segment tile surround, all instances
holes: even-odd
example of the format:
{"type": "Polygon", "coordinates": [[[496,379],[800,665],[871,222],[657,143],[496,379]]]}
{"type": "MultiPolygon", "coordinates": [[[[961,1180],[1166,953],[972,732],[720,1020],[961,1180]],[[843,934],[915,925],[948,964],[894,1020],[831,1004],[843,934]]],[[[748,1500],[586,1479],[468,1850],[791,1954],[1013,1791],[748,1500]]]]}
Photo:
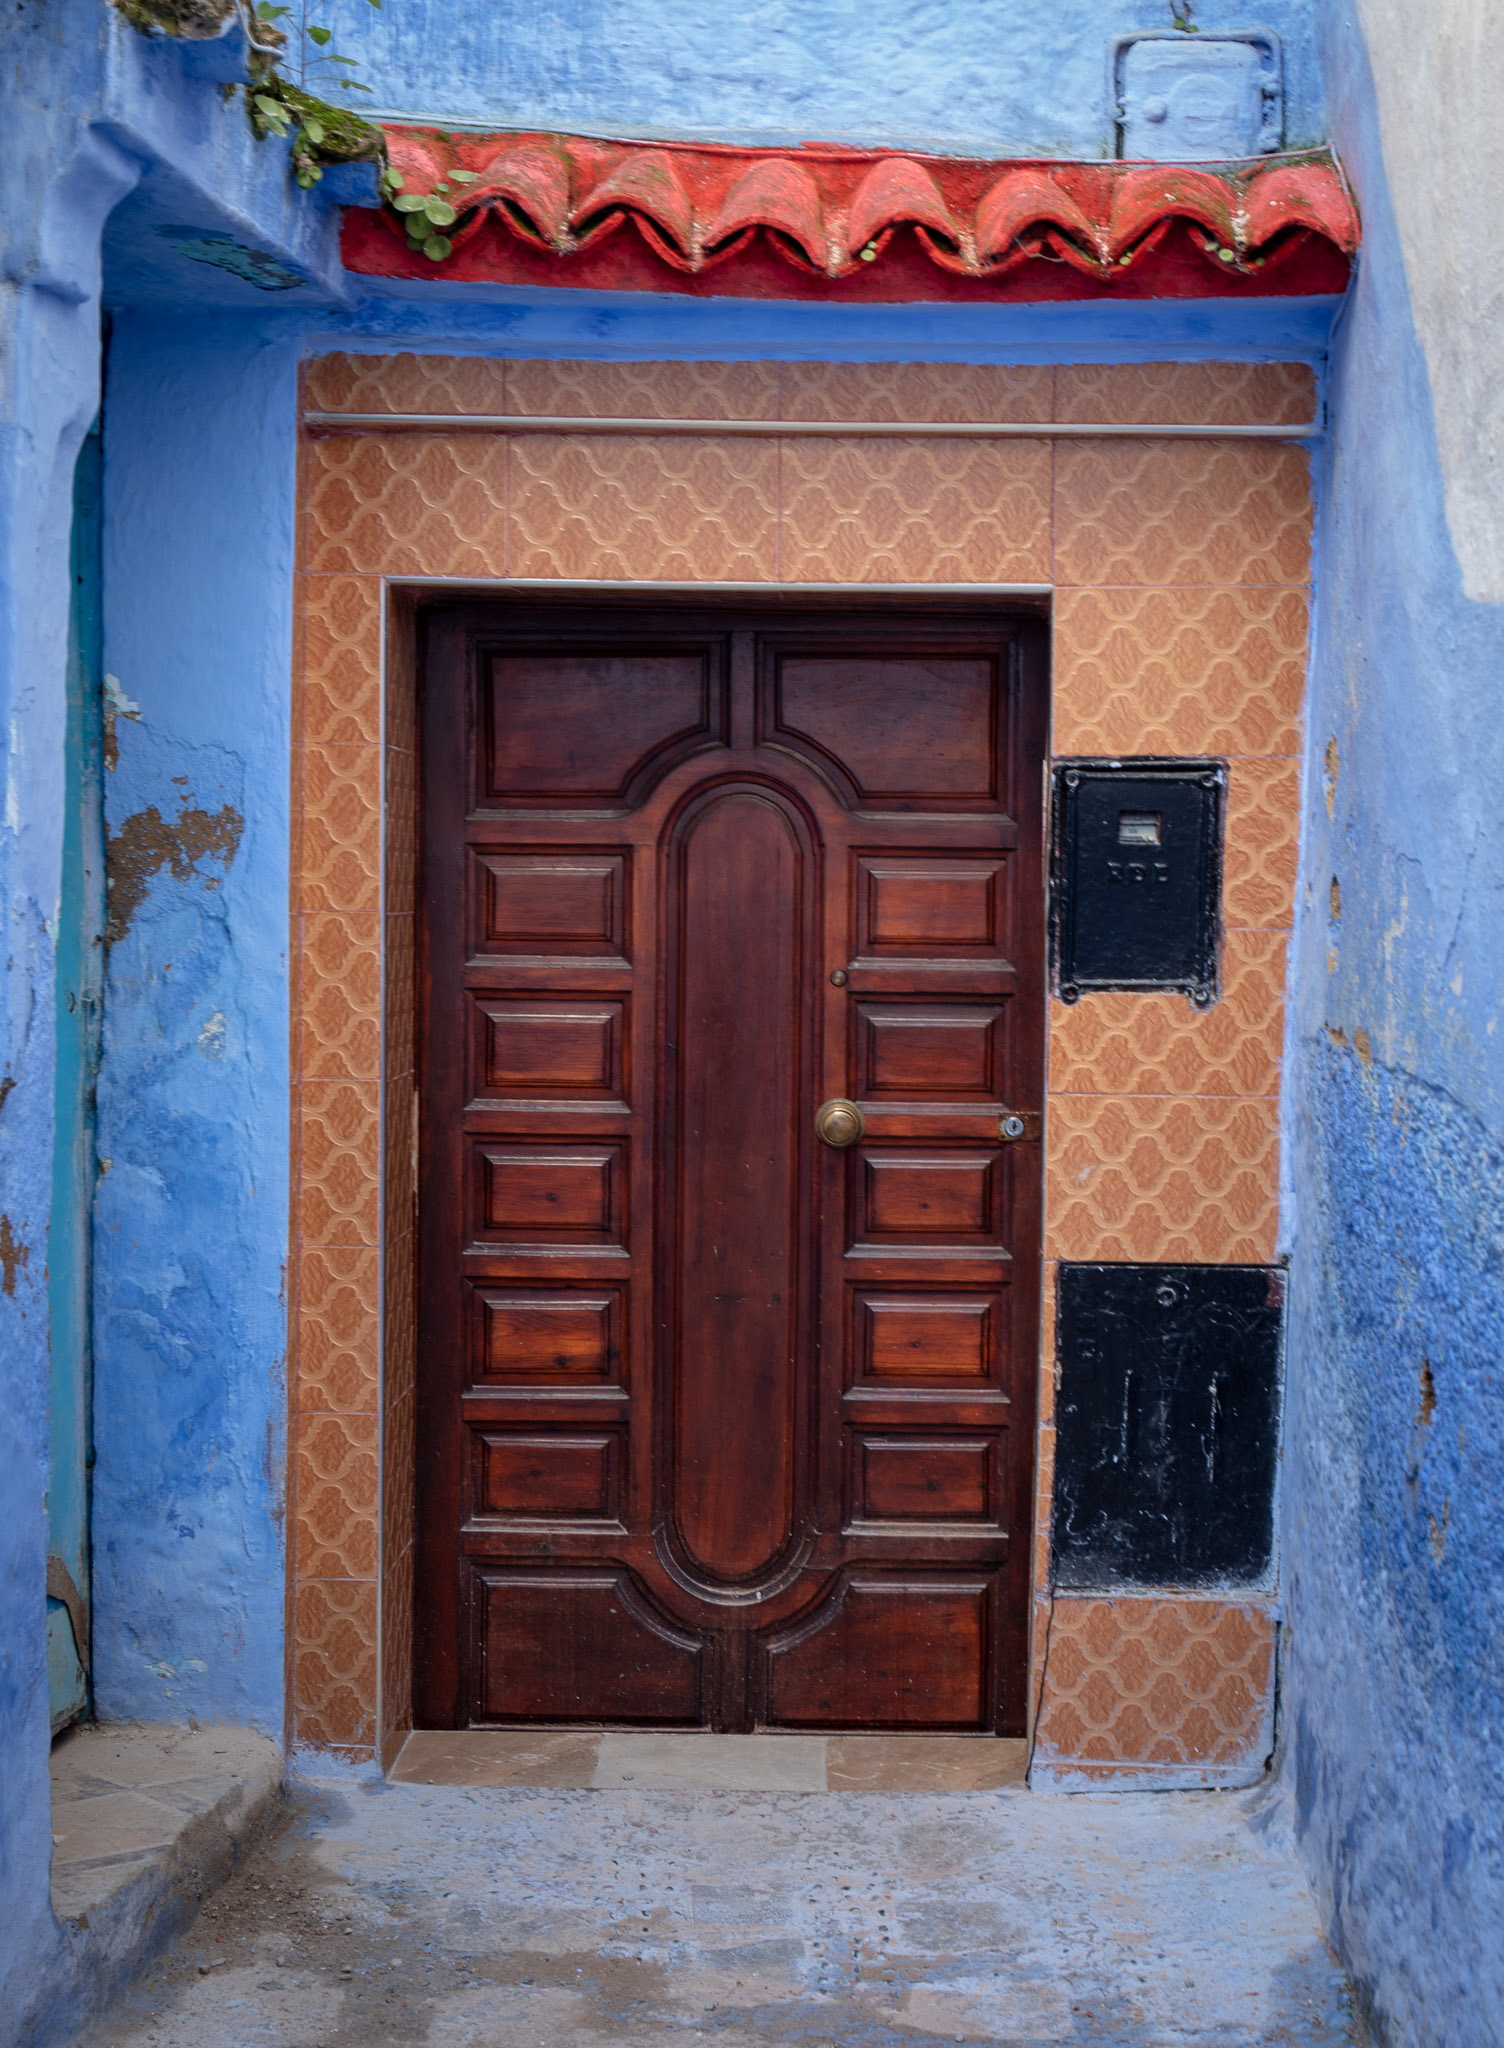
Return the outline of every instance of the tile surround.
{"type": "Polygon", "coordinates": [[[1205,1014],[1174,997],[1098,995],[1051,1008],[1044,1331],[1036,1495],[1036,1769],[1054,1782],[1229,1782],[1262,1768],[1272,1708],[1274,1613],[1269,1603],[1048,1596],[1047,1579],[1053,1444],[1053,1281],[1059,1258],[1269,1260],[1278,1244],[1278,1090],[1287,932],[1293,920],[1300,724],[1308,611],[1310,496],[1306,456],[1283,443],[936,442],[921,430],[932,419],[1301,422],[1314,414],[1312,373],[1300,365],[1194,364],[1025,369],[896,364],[586,364],[331,355],[306,368],[305,403],[326,410],[914,421],[916,434],[881,441],[420,433],[309,438],[303,448],[294,897],[294,1155],[291,1712],[295,1740],[393,1764],[409,1729],[415,1350],[411,1168],[414,784],[409,613],[384,585],[437,576],[777,581],[1053,583],[1055,753],[1215,755],[1230,761],[1221,1002],[1205,1014]]]}

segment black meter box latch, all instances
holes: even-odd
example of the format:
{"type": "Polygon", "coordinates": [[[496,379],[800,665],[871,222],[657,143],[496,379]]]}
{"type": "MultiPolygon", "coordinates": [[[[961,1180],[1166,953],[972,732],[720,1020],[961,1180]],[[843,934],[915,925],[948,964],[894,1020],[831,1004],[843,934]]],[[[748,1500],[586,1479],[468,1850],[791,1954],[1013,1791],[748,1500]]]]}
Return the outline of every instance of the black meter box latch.
{"type": "Polygon", "coordinates": [[[1084,761],[1063,763],[1054,770],[1052,923],[1056,989],[1066,1003],[1094,990],[1177,991],[1203,1007],[1216,999],[1225,766],[1217,761],[1084,761]]]}

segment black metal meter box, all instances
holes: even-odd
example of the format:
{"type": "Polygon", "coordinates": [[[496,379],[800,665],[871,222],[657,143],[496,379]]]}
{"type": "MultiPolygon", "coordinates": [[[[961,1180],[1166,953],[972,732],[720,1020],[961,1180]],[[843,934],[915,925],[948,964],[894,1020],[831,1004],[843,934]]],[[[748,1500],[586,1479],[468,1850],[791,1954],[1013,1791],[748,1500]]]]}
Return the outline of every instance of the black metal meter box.
{"type": "Polygon", "coordinates": [[[1056,1585],[1068,1589],[1174,1586],[1252,1587],[1266,1581],[1271,1566],[1284,1305],[1284,1273],[1273,1267],[1067,1264],[1059,1267],[1058,1286],[1054,1569],[1056,1585]]]}
{"type": "Polygon", "coordinates": [[[1055,769],[1052,916],[1057,992],[1066,1003],[1091,990],[1174,991],[1203,1006],[1215,999],[1225,767],[1214,761],[1099,761],[1067,763],[1055,769]]]}

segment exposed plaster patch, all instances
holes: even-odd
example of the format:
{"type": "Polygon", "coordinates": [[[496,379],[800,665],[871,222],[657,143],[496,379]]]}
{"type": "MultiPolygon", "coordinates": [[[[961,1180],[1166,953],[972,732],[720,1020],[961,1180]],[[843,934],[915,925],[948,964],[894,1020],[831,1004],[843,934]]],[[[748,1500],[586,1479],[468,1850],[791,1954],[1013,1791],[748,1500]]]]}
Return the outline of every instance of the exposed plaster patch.
{"type": "Polygon", "coordinates": [[[122,718],[140,722],[140,705],[129,698],[122,689],[118,677],[107,672],[102,678],[103,688],[104,759],[107,770],[113,771],[118,765],[117,721],[122,718]]]}
{"type": "Polygon", "coordinates": [[[217,1060],[223,1059],[226,1037],[226,1019],[222,1012],[216,1011],[206,1022],[198,1035],[197,1043],[207,1058],[217,1060]]]}
{"type": "Polygon", "coordinates": [[[9,1216],[0,1214],[0,1290],[8,1297],[14,1297],[18,1272],[29,1263],[30,1246],[14,1234],[9,1216]]]}
{"type": "Polygon", "coordinates": [[[1429,1359],[1423,1359],[1420,1374],[1421,1398],[1417,1419],[1419,1427],[1423,1432],[1429,1430],[1437,1405],[1435,1382],[1429,1359]]]}
{"type": "MultiPolygon", "coordinates": [[[[107,848],[108,908],[105,941],[110,946],[125,935],[146,894],[151,878],[165,866],[179,882],[191,879],[203,859],[215,860],[227,869],[235,857],[245,824],[240,811],[228,804],[212,814],[196,807],[183,807],[174,823],[167,822],[155,805],[126,819],[118,831],[109,836],[107,848]]],[[[205,877],[205,886],[217,886],[217,877],[205,877]]]]}

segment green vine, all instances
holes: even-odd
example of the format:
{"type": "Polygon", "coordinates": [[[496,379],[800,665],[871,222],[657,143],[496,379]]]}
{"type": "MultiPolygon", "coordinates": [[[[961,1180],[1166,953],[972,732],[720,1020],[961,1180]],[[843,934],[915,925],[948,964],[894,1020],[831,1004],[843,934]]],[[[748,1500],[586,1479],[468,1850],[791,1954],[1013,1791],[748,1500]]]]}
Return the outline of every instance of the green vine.
{"type": "MultiPolygon", "coordinates": [[[[281,69],[288,37],[277,24],[293,12],[291,7],[264,0],[241,0],[249,47],[248,79],[243,89],[251,126],[259,138],[271,135],[291,141],[291,165],[298,185],[306,190],[318,183],[328,165],[365,161],[381,163],[385,178],[391,175],[381,130],[348,108],[285,77],[281,69]]],[[[303,76],[315,72],[319,84],[345,93],[368,92],[370,88],[352,75],[357,61],[329,48],[333,31],[319,22],[308,22],[302,32],[316,53],[302,61],[303,76]]],[[[368,0],[379,11],[383,0],[368,0]]]]}
{"type": "MultiPolygon", "coordinates": [[[[445,230],[455,225],[465,201],[463,188],[477,178],[474,172],[455,169],[428,194],[405,193],[403,175],[390,162],[382,129],[325,93],[361,94],[371,89],[354,75],[358,61],[330,48],[333,31],[318,20],[304,22],[300,45],[302,82],[294,83],[283,71],[290,39],[282,24],[294,10],[279,0],[112,0],[118,11],[142,34],[196,40],[218,37],[237,13],[245,30],[248,49],[246,82],[220,87],[226,99],[243,94],[250,125],[258,140],[270,136],[291,142],[291,169],[300,188],[311,189],[330,166],[358,162],[379,164],[381,198],[405,224],[410,249],[437,263],[452,254],[453,242],[445,230]],[[309,73],[324,92],[308,90],[309,73]]],[[[379,12],[384,0],[368,0],[379,12]]]]}
{"type": "Polygon", "coordinates": [[[456,194],[453,188],[474,182],[478,173],[451,168],[448,180],[439,182],[430,195],[402,192],[403,175],[389,164],[382,177],[383,193],[393,210],[403,219],[411,250],[437,262],[451,255],[453,240],[443,231],[455,223],[464,200],[463,190],[456,194]]]}

